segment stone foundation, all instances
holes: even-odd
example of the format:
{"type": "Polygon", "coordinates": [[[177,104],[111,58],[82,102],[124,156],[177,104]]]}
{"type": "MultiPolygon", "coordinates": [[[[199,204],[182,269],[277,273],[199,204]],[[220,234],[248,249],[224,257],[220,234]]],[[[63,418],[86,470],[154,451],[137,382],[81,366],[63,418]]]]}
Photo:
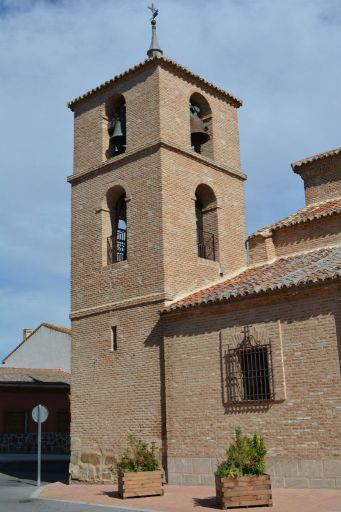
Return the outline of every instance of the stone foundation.
{"type": "Polygon", "coordinates": [[[116,459],[112,452],[99,449],[85,451],[81,449],[81,444],[79,438],[72,438],[71,443],[71,456],[69,472],[70,474],[70,483],[80,481],[96,483],[107,482],[113,482],[117,481],[116,459]]]}
{"type": "MultiPolygon", "coordinates": [[[[37,433],[4,433],[0,435],[0,454],[26,454],[37,453],[37,433]]],[[[42,454],[69,454],[70,450],[70,436],[68,433],[54,432],[42,432],[42,454]]]]}
{"type": "MultiPolygon", "coordinates": [[[[279,488],[341,488],[341,460],[337,459],[314,460],[300,459],[267,459],[267,471],[271,476],[272,486],[279,488]]],[[[214,485],[214,473],[217,466],[217,459],[207,458],[188,458],[168,457],[168,483],[176,485],[214,485]]]]}

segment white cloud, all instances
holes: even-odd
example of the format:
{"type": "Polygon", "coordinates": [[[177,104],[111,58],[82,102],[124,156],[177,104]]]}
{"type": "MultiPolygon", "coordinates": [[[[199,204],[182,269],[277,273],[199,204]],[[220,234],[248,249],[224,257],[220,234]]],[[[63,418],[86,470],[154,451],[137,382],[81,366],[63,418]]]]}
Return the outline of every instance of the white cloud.
{"type": "MultiPolygon", "coordinates": [[[[69,187],[65,181],[72,168],[72,116],[65,106],[67,101],[144,59],[150,40],[149,13],[146,8],[147,1],[81,0],[48,1],[20,0],[0,0],[0,31],[1,165],[1,239],[2,319],[0,325],[0,339],[15,342],[23,327],[45,320],[61,322],[68,309],[68,291],[65,284],[69,270],[69,187]]],[[[339,145],[340,91],[340,16],[338,0],[280,0],[159,0],[158,39],[166,55],[245,100],[239,115],[242,163],[249,178],[247,185],[248,230],[252,231],[293,211],[303,205],[302,181],[290,171],[290,162],[339,145]]]]}

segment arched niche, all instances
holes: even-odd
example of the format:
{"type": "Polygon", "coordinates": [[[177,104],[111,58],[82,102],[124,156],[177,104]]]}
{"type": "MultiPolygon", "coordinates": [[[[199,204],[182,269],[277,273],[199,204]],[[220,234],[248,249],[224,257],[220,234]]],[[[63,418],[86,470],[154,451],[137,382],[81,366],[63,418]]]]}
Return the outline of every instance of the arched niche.
{"type": "Polygon", "coordinates": [[[196,229],[196,236],[198,252],[198,256],[202,258],[217,261],[219,253],[218,223],[217,206],[217,200],[214,192],[211,187],[205,184],[201,184],[196,188],[195,195],[195,207],[196,229]]]}
{"type": "Polygon", "coordinates": [[[212,112],[209,104],[205,97],[195,91],[190,97],[189,107],[190,113],[190,128],[191,146],[193,151],[209,158],[213,160],[213,125],[212,112]]]}
{"type": "Polygon", "coordinates": [[[124,95],[118,94],[111,97],[106,101],[105,108],[105,118],[107,123],[106,130],[106,158],[110,158],[123,153],[126,151],[127,144],[126,127],[126,107],[124,95]]]}
{"type": "Polygon", "coordinates": [[[116,263],[127,260],[127,239],[128,235],[127,222],[127,195],[125,189],[120,185],[116,185],[108,190],[103,201],[102,214],[102,251],[103,265],[116,263]]]}

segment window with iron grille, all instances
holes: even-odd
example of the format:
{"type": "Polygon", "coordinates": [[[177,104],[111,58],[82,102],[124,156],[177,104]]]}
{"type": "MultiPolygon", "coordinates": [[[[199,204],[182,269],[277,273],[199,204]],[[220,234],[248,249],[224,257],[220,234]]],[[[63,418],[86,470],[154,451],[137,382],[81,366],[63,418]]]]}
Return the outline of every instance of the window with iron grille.
{"type": "Polygon", "coordinates": [[[126,199],[126,195],[124,192],[111,204],[110,211],[112,235],[107,238],[107,263],[110,264],[127,260],[127,220],[126,199]]]}
{"type": "Polygon", "coordinates": [[[229,402],[236,403],[270,401],[275,399],[273,380],[272,361],[271,343],[263,344],[257,343],[254,338],[250,333],[248,325],[243,330],[244,337],[241,343],[235,348],[229,348],[225,353],[225,357],[227,385],[227,397],[229,402]]]}

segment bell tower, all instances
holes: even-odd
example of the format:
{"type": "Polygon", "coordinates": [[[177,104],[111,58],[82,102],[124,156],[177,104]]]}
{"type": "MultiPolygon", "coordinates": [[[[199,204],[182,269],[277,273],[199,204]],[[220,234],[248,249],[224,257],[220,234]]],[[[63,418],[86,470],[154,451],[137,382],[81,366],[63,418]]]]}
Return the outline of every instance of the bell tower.
{"type": "Polygon", "coordinates": [[[74,171],[68,179],[72,187],[72,233],[71,302],[72,338],[71,459],[70,471],[72,480],[95,481],[115,479],[115,459],[121,455],[130,431],[149,441],[155,440],[162,450],[164,463],[167,457],[167,417],[163,383],[164,369],[163,336],[158,313],[162,307],[180,296],[218,281],[224,275],[232,274],[246,265],[243,183],[246,178],[240,169],[237,110],[241,105],[240,100],[163,56],[156,37],[156,9],[152,6],[152,42],[146,60],[70,102],[69,107],[74,113],[74,171]]]}

